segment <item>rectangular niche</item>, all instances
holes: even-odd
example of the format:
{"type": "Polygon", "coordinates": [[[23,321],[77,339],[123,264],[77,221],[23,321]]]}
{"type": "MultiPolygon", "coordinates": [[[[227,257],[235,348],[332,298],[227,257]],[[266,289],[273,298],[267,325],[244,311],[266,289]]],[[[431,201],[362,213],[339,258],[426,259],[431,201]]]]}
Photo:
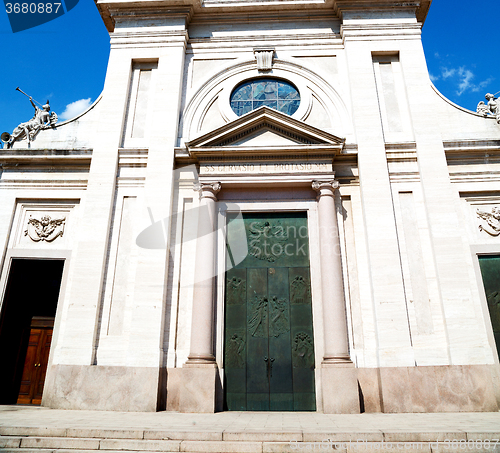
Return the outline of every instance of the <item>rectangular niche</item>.
{"type": "Polygon", "coordinates": [[[73,241],[76,230],[76,217],[79,200],[53,200],[41,202],[33,201],[18,201],[16,207],[9,240],[9,248],[19,248],[66,249],[70,248],[73,241]]]}
{"type": "Polygon", "coordinates": [[[157,61],[144,62],[138,61],[134,61],[132,67],[125,118],[123,129],[122,143],[122,147],[130,147],[145,146],[148,135],[148,126],[151,121],[150,109],[151,105],[151,97],[154,90],[154,76],[158,65],[157,61]]]}

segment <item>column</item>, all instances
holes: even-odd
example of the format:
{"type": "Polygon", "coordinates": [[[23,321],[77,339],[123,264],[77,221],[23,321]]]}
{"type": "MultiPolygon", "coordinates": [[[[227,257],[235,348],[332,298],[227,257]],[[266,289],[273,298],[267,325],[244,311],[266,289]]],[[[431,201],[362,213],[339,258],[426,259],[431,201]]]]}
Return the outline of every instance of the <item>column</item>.
{"type": "Polygon", "coordinates": [[[180,392],[179,408],[181,412],[196,412],[213,413],[216,409],[216,388],[222,387],[217,384],[219,377],[213,350],[215,278],[216,268],[216,195],[221,187],[219,182],[213,183],[202,183],[194,186],[200,193],[199,219],[195,266],[195,284],[194,288],[190,353],[187,360],[182,369],[182,380],[180,392]]]}
{"type": "Polygon", "coordinates": [[[356,370],[350,359],[347,332],[347,327],[339,236],[335,203],[335,191],[339,186],[338,181],[333,180],[313,181],[312,186],[318,193],[318,208],[320,239],[320,251],[324,340],[324,355],[322,365],[323,409],[324,413],[360,413],[356,370]]]}
{"type": "Polygon", "coordinates": [[[314,181],[311,187],[318,192],[318,208],[320,239],[320,255],[322,274],[323,314],[324,328],[324,362],[351,362],[348,347],[346,317],[340,248],[340,244],[335,206],[335,191],[339,186],[338,181],[332,180],[325,181],[314,181]]]}
{"type": "Polygon", "coordinates": [[[188,357],[188,363],[200,363],[215,362],[213,351],[213,326],[215,259],[216,235],[214,234],[216,229],[216,195],[221,187],[220,183],[202,183],[195,185],[195,190],[200,191],[200,199],[198,229],[195,268],[195,281],[193,301],[192,323],[190,353],[188,357]]]}

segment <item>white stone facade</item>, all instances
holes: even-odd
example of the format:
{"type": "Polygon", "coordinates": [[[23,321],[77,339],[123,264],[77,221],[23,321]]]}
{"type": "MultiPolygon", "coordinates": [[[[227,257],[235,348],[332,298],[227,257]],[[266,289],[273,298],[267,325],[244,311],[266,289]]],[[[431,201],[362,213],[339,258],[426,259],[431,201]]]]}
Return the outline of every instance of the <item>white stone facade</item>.
{"type": "Polygon", "coordinates": [[[60,259],[65,261],[42,403],[48,407],[129,411],[169,410],[211,412],[224,409],[224,274],[227,267],[224,237],[227,215],[232,212],[306,212],[308,223],[315,362],[316,410],[332,413],[390,412],[496,411],[500,402],[500,366],[477,256],[500,254],[500,238],[480,230],[476,210],[489,211],[500,204],[500,125],[492,118],[464,110],[439,95],[429,79],[420,36],[430,1],[357,0],[236,2],[225,0],[199,2],[168,0],[150,1],[100,0],[96,3],[111,35],[111,53],[103,94],[84,115],[40,132],[29,148],[22,140],[0,154],[0,237],[3,253],[0,286],[5,296],[11,261],[17,258],[60,259]],[[230,94],[240,82],[263,76],[290,81],[300,91],[300,107],[291,117],[264,107],[240,117],[230,108],[230,94]],[[30,215],[65,219],[63,234],[52,241],[34,241],[24,234],[30,215]],[[339,231],[333,244],[324,233],[327,224],[339,231]],[[198,221],[199,206],[205,206],[207,219],[198,221]]]}

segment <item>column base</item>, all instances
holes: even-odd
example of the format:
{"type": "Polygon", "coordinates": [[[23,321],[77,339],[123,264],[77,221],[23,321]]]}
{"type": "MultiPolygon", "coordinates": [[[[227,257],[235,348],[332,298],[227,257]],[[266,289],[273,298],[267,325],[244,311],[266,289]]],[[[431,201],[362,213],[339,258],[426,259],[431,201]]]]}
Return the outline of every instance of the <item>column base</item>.
{"type": "Polygon", "coordinates": [[[208,365],[214,365],[215,363],[215,358],[212,354],[211,356],[188,356],[188,358],[184,366],[189,366],[208,365]]]}
{"type": "Polygon", "coordinates": [[[353,363],[344,360],[336,362],[324,361],[321,366],[322,376],[323,400],[323,412],[329,414],[353,414],[360,413],[360,405],[357,376],[357,371],[353,363]]]}
{"type": "Polygon", "coordinates": [[[187,413],[214,413],[216,410],[216,381],[218,378],[218,369],[215,362],[193,363],[193,361],[188,361],[183,365],[181,376],[179,406],[179,411],[187,413]]]}

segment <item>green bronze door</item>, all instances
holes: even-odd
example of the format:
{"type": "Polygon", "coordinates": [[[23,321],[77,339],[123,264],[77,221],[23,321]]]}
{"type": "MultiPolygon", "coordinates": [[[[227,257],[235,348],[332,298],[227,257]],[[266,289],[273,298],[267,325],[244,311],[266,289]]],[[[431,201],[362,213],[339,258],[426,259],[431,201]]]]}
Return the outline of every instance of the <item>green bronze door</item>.
{"type": "MultiPolygon", "coordinates": [[[[225,335],[224,373],[225,379],[225,403],[228,410],[247,411],[314,411],[316,407],[315,401],[314,356],[307,221],[305,213],[270,213],[265,214],[243,214],[243,222],[249,251],[244,260],[226,272],[225,335]]],[[[231,227],[231,219],[228,226],[228,244],[234,243],[232,236],[242,231],[242,225],[231,227]]],[[[231,252],[228,247],[228,262],[232,262],[231,252]]],[[[241,218],[233,222],[241,222],[241,218]]]]}
{"type": "Polygon", "coordinates": [[[479,263],[481,271],[490,317],[498,355],[500,356],[500,256],[496,255],[486,255],[484,256],[479,256],[479,263]]]}

